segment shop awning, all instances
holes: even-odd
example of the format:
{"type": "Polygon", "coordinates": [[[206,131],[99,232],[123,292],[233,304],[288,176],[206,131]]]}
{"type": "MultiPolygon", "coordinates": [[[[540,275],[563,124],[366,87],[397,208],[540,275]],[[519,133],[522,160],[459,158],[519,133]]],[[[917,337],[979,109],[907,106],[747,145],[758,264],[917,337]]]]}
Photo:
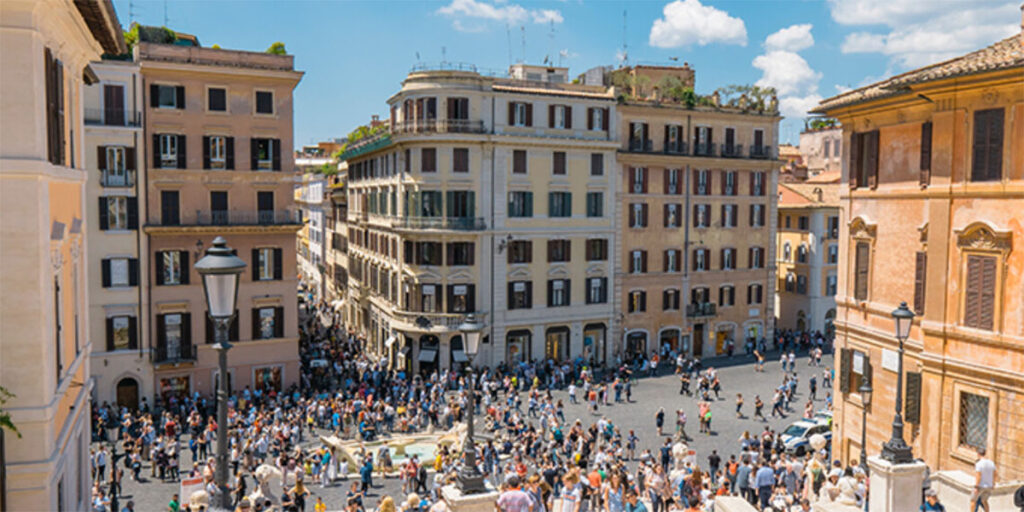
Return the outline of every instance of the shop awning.
{"type": "Polygon", "coordinates": [[[420,350],[418,360],[420,362],[434,362],[436,358],[437,354],[437,350],[431,350],[420,350]]]}
{"type": "Polygon", "coordinates": [[[390,350],[392,346],[397,340],[398,339],[394,336],[390,336],[385,342],[385,347],[389,350],[390,350]]]}
{"type": "Polygon", "coordinates": [[[409,347],[407,346],[403,346],[403,347],[399,349],[397,356],[404,359],[404,358],[408,356],[409,352],[411,351],[409,347]]]}
{"type": "Polygon", "coordinates": [[[452,353],[453,360],[456,362],[463,363],[469,362],[468,358],[463,351],[459,350],[453,350],[452,353]]]}

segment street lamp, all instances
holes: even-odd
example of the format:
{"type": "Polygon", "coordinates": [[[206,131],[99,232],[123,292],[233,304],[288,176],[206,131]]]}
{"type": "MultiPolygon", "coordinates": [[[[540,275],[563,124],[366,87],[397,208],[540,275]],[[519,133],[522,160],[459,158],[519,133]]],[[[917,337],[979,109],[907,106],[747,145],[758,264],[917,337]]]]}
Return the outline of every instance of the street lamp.
{"type": "Polygon", "coordinates": [[[866,445],[866,419],[867,411],[870,406],[872,397],[872,389],[870,381],[869,373],[865,375],[859,390],[861,396],[862,410],[862,422],[861,445],[860,464],[866,475],[868,472],[868,467],[866,461],[867,456],[866,445]]]}
{"type": "Polygon", "coordinates": [[[456,481],[457,486],[464,495],[486,492],[483,476],[478,470],[476,462],[476,451],[473,439],[474,433],[474,410],[475,390],[472,365],[474,357],[478,354],[480,339],[484,326],[471,312],[457,329],[462,333],[464,344],[464,349],[469,363],[467,368],[468,380],[467,434],[463,446],[464,459],[462,465],[459,469],[456,481]]]}
{"type": "Polygon", "coordinates": [[[245,262],[236,256],[221,236],[214,238],[212,247],[206,251],[206,255],[194,265],[201,277],[207,304],[208,314],[214,325],[214,348],[218,353],[220,382],[217,389],[217,444],[215,482],[220,490],[220,507],[231,510],[231,500],[228,485],[227,410],[228,386],[227,353],[231,346],[228,340],[228,331],[231,320],[235,313],[239,280],[246,266],[245,262]]]}
{"type": "Polygon", "coordinates": [[[883,459],[895,464],[909,463],[913,461],[912,448],[903,440],[903,423],[901,414],[902,406],[902,389],[904,344],[909,335],[911,325],[915,314],[908,308],[906,302],[901,302],[900,306],[891,313],[895,321],[895,334],[899,344],[896,398],[895,405],[895,414],[892,426],[892,434],[890,440],[883,444],[881,455],[883,459]]]}

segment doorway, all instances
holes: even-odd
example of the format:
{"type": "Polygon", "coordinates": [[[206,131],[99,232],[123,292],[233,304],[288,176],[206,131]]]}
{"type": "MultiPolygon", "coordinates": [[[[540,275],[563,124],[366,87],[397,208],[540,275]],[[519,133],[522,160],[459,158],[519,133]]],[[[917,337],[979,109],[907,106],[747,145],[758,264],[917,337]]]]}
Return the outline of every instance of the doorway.
{"type": "Polygon", "coordinates": [[[705,335],[704,330],[704,323],[698,323],[693,325],[693,355],[696,357],[702,357],[703,353],[703,343],[705,335]]]}
{"type": "Polygon", "coordinates": [[[119,407],[125,407],[131,410],[137,409],[139,397],[138,382],[133,378],[127,377],[120,380],[116,387],[116,402],[119,407]]]}

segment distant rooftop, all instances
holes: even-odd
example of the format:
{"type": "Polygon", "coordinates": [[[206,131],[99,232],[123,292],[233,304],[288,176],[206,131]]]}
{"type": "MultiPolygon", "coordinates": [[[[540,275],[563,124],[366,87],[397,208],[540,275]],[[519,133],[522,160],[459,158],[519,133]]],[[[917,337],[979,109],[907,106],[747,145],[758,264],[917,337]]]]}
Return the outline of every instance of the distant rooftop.
{"type": "Polygon", "coordinates": [[[839,184],[790,183],[779,183],[779,207],[807,207],[834,206],[839,207],[839,184]]]}
{"type": "Polygon", "coordinates": [[[223,67],[227,66],[232,67],[281,71],[294,71],[294,57],[290,55],[280,55],[263,52],[218,49],[195,46],[183,46],[176,44],[164,44],[139,42],[136,47],[136,57],[138,61],[155,61],[217,66],[223,67]]]}

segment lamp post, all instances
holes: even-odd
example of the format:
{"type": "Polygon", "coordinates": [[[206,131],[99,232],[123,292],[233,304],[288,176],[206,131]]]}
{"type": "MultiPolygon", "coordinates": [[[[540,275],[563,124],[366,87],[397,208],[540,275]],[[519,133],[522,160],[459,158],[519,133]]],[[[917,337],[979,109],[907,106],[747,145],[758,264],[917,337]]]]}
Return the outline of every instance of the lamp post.
{"type": "Polygon", "coordinates": [[[868,472],[868,467],[866,461],[867,456],[866,445],[866,419],[867,411],[871,403],[872,393],[873,390],[869,379],[866,375],[859,389],[861,395],[862,409],[862,421],[861,444],[860,464],[866,475],[868,472]]]}
{"type": "Polygon", "coordinates": [[[475,389],[472,362],[478,351],[481,336],[484,326],[471,312],[457,329],[462,333],[464,344],[464,349],[469,363],[468,368],[468,382],[467,433],[463,447],[464,458],[456,479],[456,485],[464,495],[486,492],[482,474],[478,470],[476,462],[476,452],[473,438],[474,434],[474,411],[475,389]]]}
{"type": "Polygon", "coordinates": [[[906,302],[901,302],[900,306],[891,313],[895,323],[895,334],[899,344],[895,414],[893,421],[891,438],[884,444],[881,453],[881,457],[891,463],[896,464],[909,463],[913,461],[912,448],[903,440],[903,423],[901,414],[902,406],[902,389],[904,344],[909,335],[914,315],[907,306],[906,302]]]}
{"type": "Polygon", "coordinates": [[[217,440],[215,482],[220,491],[219,506],[225,509],[231,510],[231,499],[228,484],[227,407],[228,387],[227,353],[231,346],[228,339],[228,332],[231,320],[235,313],[240,275],[246,267],[246,263],[235,255],[222,237],[218,236],[213,242],[213,246],[207,250],[205,256],[194,265],[201,277],[207,304],[208,314],[214,325],[214,348],[218,353],[220,382],[217,388],[217,440]]]}

